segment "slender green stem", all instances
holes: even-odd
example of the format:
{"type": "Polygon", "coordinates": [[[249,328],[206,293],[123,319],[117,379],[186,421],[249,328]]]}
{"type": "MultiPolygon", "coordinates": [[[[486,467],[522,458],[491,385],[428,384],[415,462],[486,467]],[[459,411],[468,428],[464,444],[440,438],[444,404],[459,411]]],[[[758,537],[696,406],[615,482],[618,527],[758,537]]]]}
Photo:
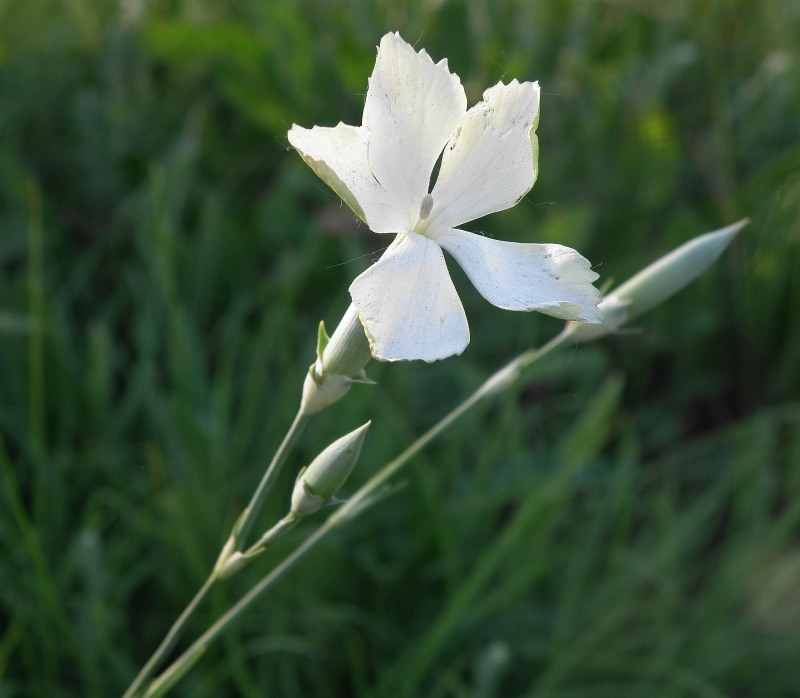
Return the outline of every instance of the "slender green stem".
{"type": "Polygon", "coordinates": [[[242,551],[247,536],[270,488],[277,477],[290,451],[299,438],[309,420],[311,415],[300,407],[291,425],[260,482],[249,503],[238,521],[232,535],[236,542],[234,549],[238,551],[242,551]]]}
{"type": "Polygon", "coordinates": [[[213,571],[181,614],[150,658],[142,668],[133,682],[125,693],[123,698],[131,698],[140,694],[143,683],[150,677],[160,661],[172,649],[188,619],[213,585],[217,578],[213,571]]]}
{"type": "MultiPolygon", "coordinates": [[[[271,461],[249,503],[240,516],[228,541],[225,545],[213,571],[200,589],[175,622],[159,646],[141,670],[123,697],[131,698],[140,694],[142,687],[174,645],[191,615],[216,582],[222,577],[221,573],[225,566],[225,562],[231,555],[240,551],[268,492],[293,446],[297,441],[311,416],[301,408],[298,412],[271,461]]],[[[274,528],[280,528],[280,533],[292,528],[283,520],[274,528]]],[[[278,535],[272,535],[271,540],[278,535]]]]}
{"type": "Polygon", "coordinates": [[[278,522],[274,526],[261,536],[261,538],[246,551],[245,555],[249,557],[255,556],[261,552],[269,545],[278,538],[284,535],[289,531],[296,526],[300,519],[292,513],[290,513],[278,522]]]}
{"type": "Polygon", "coordinates": [[[481,401],[507,389],[517,382],[526,368],[563,343],[569,334],[565,330],[540,348],[524,352],[495,373],[464,401],[449,413],[406,449],[396,458],[379,471],[336,511],[331,516],[335,523],[342,522],[356,515],[367,499],[375,494],[377,490],[415,455],[465,413],[481,401]]]}
{"type": "Polygon", "coordinates": [[[231,552],[224,549],[215,568],[215,572],[219,578],[225,578],[233,575],[259,555],[264,552],[268,545],[294,528],[300,520],[294,513],[290,512],[259,538],[259,540],[243,552],[235,551],[231,552]]]}
{"type": "Polygon", "coordinates": [[[259,582],[191,645],[172,665],[153,681],[152,685],[145,694],[146,698],[155,698],[165,693],[205,651],[209,645],[275,581],[321,541],[334,526],[330,518],[326,522],[259,582]]]}
{"type": "Polygon", "coordinates": [[[466,412],[482,401],[506,390],[517,383],[528,367],[568,339],[570,331],[566,330],[540,348],[523,353],[494,374],[463,402],[449,413],[357,490],[355,494],[329,517],[326,522],[263,578],[202,635],[158,677],[154,680],[146,694],[147,698],[163,695],[190,667],[202,655],[213,640],[219,635],[285,572],[289,570],[336,527],[357,516],[379,497],[379,489],[416,454],[466,412]]]}
{"type": "Polygon", "coordinates": [[[37,180],[29,179],[27,183],[30,214],[28,229],[28,302],[29,314],[32,324],[28,334],[28,404],[30,429],[29,445],[35,472],[33,495],[33,519],[43,523],[47,522],[54,490],[53,471],[51,464],[45,462],[46,416],[46,402],[45,339],[44,329],[47,325],[45,318],[46,307],[44,288],[44,240],[42,202],[41,192],[37,180]]]}

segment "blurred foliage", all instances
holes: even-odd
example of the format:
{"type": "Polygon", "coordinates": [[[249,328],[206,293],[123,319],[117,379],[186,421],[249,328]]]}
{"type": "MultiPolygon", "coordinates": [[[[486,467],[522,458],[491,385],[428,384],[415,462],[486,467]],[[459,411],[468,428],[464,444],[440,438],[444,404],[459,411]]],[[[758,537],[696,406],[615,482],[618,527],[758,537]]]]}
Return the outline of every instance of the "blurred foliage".
{"type": "MultiPolygon", "coordinates": [[[[780,0],[331,0],[120,0],[0,0],[0,688],[0,696],[102,696],[120,694],[203,579],[296,407],[320,317],[332,328],[347,305],[346,287],[380,246],[287,146],[289,125],[357,123],[380,35],[395,29],[461,74],[471,103],[497,79],[538,79],[543,87],[540,180],[522,204],[470,227],[504,239],[559,242],[580,248],[605,279],[623,279],[688,238],[747,216],[752,222],[713,271],[640,323],[640,330],[552,358],[516,393],[471,416],[412,465],[403,489],[310,556],[177,687],[176,696],[790,696],[800,692],[799,420],[800,370],[800,5],[780,0]]],[[[379,388],[360,388],[311,427],[290,470],[299,468],[329,441],[369,418],[375,420],[354,479],[366,477],[451,407],[503,360],[557,332],[557,321],[497,311],[482,300],[453,268],[474,333],[464,356],[434,365],[370,365],[379,388]]],[[[214,595],[192,629],[201,630],[309,529],[302,527],[263,561],[214,595]]],[[[293,473],[289,471],[270,502],[272,516],[282,515],[293,473]]]]}

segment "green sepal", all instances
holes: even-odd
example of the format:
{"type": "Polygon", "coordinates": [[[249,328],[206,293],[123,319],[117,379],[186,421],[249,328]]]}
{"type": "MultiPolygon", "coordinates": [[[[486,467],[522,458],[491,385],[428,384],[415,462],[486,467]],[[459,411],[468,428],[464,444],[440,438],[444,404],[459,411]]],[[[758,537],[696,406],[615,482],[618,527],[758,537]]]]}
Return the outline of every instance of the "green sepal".
{"type": "Polygon", "coordinates": [[[327,334],[324,321],[320,321],[318,329],[316,352],[319,364],[321,365],[323,353],[330,340],[330,336],[327,334]]]}

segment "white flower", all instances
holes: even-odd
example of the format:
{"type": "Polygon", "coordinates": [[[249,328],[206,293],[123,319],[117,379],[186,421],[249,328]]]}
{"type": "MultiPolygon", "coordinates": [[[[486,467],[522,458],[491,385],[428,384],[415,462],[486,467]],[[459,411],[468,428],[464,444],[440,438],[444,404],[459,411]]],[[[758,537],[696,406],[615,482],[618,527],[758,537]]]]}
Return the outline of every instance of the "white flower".
{"type": "Polygon", "coordinates": [[[349,290],[374,356],[382,360],[437,360],[462,352],[469,342],[469,330],[464,310],[446,267],[442,247],[456,259],[479,292],[493,305],[510,310],[536,310],[562,319],[598,322],[599,293],[590,283],[597,278],[586,259],[570,248],[555,244],[529,244],[498,241],[461,230],[456,226],[514,205],[533,187],[537,174],[539,83],[499,83],[484,92],[484,100],[467,111],[465,93],[457,75],[450,73],[446,59],[435,64],[424,50],[417,52],[396,33],[383,36],[368,89],[361,126],[315,127],[309,130],[293,124],[288,140],[318,175],[330,185],[373,232],[398,234],[379,261],[355,279],[349,290]],[[439,174],[431,190],[431,175],[441,155],[439,174]]]}

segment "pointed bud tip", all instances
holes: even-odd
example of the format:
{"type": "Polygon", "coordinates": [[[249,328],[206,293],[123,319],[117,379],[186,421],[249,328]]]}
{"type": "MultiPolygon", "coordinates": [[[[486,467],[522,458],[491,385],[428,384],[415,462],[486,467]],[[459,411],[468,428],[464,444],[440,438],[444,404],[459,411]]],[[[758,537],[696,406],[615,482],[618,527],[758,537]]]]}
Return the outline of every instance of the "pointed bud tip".
{"type": "Polygon", "coordinates": [[[349,476],[358,458],[367,431],[371,424],[370,420],[364,425],[341,437],[324,449],[298,476],[292,495],[291,512],[299,517],[306,516],[318,510],[330,502],[349,476]]]}
{"type": "Polygon", "coordinates": [[[749,219],[743,219],[724,228],[697,236],[650,264],[604,297],[598,308],[601,313],[601,325],[581,326],[576,323],[568,323],[566,330],[572,339],[578,341],[589,341],[614,332],[626,323],[666,300],[696,279],[718,259],[738,232],[749,223],[749,219]]]}

